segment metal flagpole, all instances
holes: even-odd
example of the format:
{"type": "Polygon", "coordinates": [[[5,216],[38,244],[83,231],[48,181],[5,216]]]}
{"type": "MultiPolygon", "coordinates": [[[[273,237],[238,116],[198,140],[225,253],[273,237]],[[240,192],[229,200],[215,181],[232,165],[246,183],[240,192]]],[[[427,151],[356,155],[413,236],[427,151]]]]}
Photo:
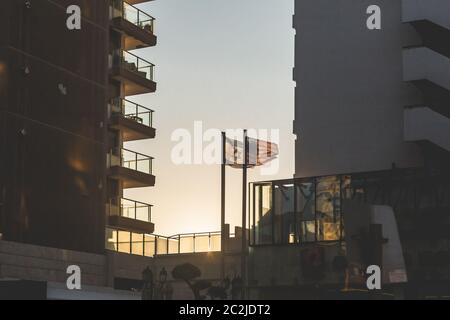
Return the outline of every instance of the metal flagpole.
{"type": "MultiPolygon", "coordinates": [[[[247,206],[246,202],[247,196],[247,176],[249,157],[248,134],[247,130],[244,130],[244,141],[243,174],[243,179],[242,202],[242,242],[241,247],[242,245],[241,252],[241,273],[242,283],[245,288],[247,282],[246,275],[246,265],[247,243],[247,229],[246,224],[247,206]]],[[[242,291],[245,292],[245,289],[242,291]]]]}
{"type": "Polygon", "coordinates": [[[226,207],[225,205],[226,197],[226,183],[225,178],[226,180],[226,133],[222,131],[222,153],[221,176],[221,253],[222,251],[221,260],[221,277],[223,281],[225,278],[225,229],[226,219],[225,215],[226,215],[225,211],[226,207]]]}

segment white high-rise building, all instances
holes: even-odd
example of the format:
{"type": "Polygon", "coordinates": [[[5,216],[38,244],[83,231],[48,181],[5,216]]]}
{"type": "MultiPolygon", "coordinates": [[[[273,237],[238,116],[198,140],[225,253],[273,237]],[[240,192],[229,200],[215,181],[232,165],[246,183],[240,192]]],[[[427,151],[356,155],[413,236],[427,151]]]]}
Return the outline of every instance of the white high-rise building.
{"type": "Polygon", "coordinates": [[[294,78],[296,85],[295,119],[294,132],[297,136],[296,147],[296,177],[305,177],[387,170],[393,167],[402,168],[421,167],[428,161],[435,162],[439,149],[450,151],[450,36],[450,0],[295,0],[294,27],[296,31],[296,46],[294,78]]]}

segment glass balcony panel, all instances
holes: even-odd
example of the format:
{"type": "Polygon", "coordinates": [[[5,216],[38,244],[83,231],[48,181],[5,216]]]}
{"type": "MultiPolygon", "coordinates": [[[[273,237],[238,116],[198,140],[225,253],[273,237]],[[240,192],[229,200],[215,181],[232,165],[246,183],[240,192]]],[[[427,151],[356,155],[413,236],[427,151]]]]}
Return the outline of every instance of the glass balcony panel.
{"type": "Polygon", "coordinates": [[[131,248],[132,252],[130,253],[137,255],[144,255],[144,235],[142,234],[132,233],[132,244],[131,248]]]}
{"type": "Polygon", "coordinates": [[[139,108],[137,116],[138,117],[140,122],[145,125],[149,127],[153,127],[153,112],[148,111],[144,111],[146,110],[142,108],[139,108]]]}
{"type": "Polygon", "coordinates": [[[147,205],[141,204],[138,203],[136,207],[136,220],[138,220],[146,222],[151,222],[151,215],[150,213],[151,207],[147,205]]]}
{"type": "Polygon", "coordinates": [[[150,109],[144,107],[140,105],[125,99],[123,99],[121,103],[122,107],[120,109],[124,117],[135,121],[146,126],[151,127],[153,126],[153,115],[154,111],[150,109]]]}
{"type": "Polygon", "coordinates": [[[180,238],[180,253],[193,253],[194,251],[194,237],[192,236],[184,236],[180,238]]]}
{"type": "Polygon", "coordinates": [[[161,237],[157,237],[156,239],[157,243],[157,255],[165,255],[167,254],[168,246],[168,239],[166,238],[161,237]]]}
{"type": "Polygon", "coordinates": [[[131,236],[130,232],[124,231],[118,231],[118,251],[122,253],[125,253],[130,254],[131,248],[131,236]]]}
{"type": "Polygon", "coordinates": [[[221,235],[219,234],[213,234],[215,235],[211,235],[210,244],[210,251],[217,252],[221,250],[221,235]]]}
{"type": "Polygon", "coordinates": [[[144,255],[148,257],[153,257],[155,254],[155,236],[149,235],[145,235],[144,238],[145,242],[144,243],[144,255]]]}
{"type": "MultiPolygon", "coordinates": [[[[145,155],[141,154],[125,149],[121,149],[121,153],[122,155],[120,163],[122,166],[131,170],[138,171],[147,174],[152,174],[153,158],[145,155]]],[[[115,160],[116,156],[112,153],[110,156],[111,166],[118,165],[115,160]]]]}
{"type": "Polygon", "coordinates": [[[138,171],[142,172],[147,173],[149,174],[151,171],[151,161],[149,157],[143,156],[138,155],[138,160],[137,158],[136,163],[135,170],[138,171]]]}
{"type": "Polygon", "coordinates": [[[151,222],[151,210],[152,206],[148,204],[143,203],[128,199],[121,198],[120,200],[115,199],[111,199],[108,205],[109,211],[109,216],[120,216],[125,218],[137,220],[147,222],[151,222]]]}
{"type": "Polygon", "coordinates": [[[180,253],[179,250],[179,240],[177,239],[168,239],[169,249],[169,254],[176,254],[180,253]]]}
{"type": "Polygon", "coordinates": [[[135,219],[136,215],[135,203],[133,201],[125,199],[121,199],[121,216],[127,218],[131,219],[135,219]]]}
{"type": "Polygon", "coordinates": [[[151,63],[127,51],[122,51],[122,57],[120,60],[122,67],[127,69],[148,80],[153,81],[153,73],[154,65],[151,63]]]}
{"type": "Polygon", "coordinates": [[[155,19],[151,16],[136,7],[125,2],[123,4],[123,18],[137,26],[149,32],[153,33],[154,31],[154,23],[155,19]]]}
{"type": "Polygon", "coordinates": [[[206,252],[210,251],[210,236],[208,235],[196,235],[195,238],[195,252],[206,252]]]}

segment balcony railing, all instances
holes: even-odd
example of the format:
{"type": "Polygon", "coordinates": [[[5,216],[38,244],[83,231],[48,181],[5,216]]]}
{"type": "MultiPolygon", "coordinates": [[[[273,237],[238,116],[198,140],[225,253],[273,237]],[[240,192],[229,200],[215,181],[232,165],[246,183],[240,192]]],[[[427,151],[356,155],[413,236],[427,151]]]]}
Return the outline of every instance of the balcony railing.
{"type": "Polygon", "coordinates": [[[124,50],[116,50],[113,56],[113,67],[122,67],[150,81],[154,81],[154,71],[155,65],[141,58],[134,54],[124,50]]]}
{"type": "Polygon", "coordinates": [[[155,18],[146,13],[132,5],[131,5],[124,1],[122,10],[123,14],[123,18],[128,21],[148,32],[154,33],[154,26],[155,18]]]}
{"type": "Polygon", "coordinates": [[[127,149],[122,148],[112,150],[109,155],[109,167],[119,166],[147,174],[152,175],[153,171],[153,162],[154,158],[143,154],[132,151],[127,149]]]}
{"type": "Polygon", "coordinates": [[[186,234],[169,237],[142,234],[108,228],[106,234],[106,249],[123,253],[139,255],[151,257],[158,255],[170,255],[195,253],[218,252],[221,250],[221,232],[186,234]]]}
{"type": "Polygon", "coordinates": [[[113,100],[112,105],[112,112],[116,114],[120,114],[124,117],[151,128],[153,128],[153,117],[154,111],[143,106],[128,100],[119,98],[113,100]]]}
{"type": "Polygon", "coordinates": [[[108,211],[109,216],[118,216],[135,220],[146,222],[151,222],[152,214],[152,207],[154,206],[148,204],[124,198],[118,199],[111,199],[109,203],[109,213],[108,211]]]}
{"type": "Polygon", "coordinates": [[[154,33],[155,18],[134,6],[122,0],[112,0],[113,18],[121,17],[129,22],[150,33],[154,33]]]}

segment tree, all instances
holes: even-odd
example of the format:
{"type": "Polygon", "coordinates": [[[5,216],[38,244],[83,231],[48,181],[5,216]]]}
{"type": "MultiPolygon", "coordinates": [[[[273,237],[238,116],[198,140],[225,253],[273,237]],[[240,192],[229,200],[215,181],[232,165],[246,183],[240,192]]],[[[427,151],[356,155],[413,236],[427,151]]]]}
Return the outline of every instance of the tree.
{"type": "Polygon", "coordinates": [[[181,280],[185,282],[189,287],[192,291],[196,300],[201,300],[205,298],[201,296],[200,291],[204,290],[210,287],[210,283],[206,281],[194,281],[201,276],[201,272],[199,268],[189,263],[186,263],[181,265],[176,266],[172,271],[172,277],[177,280],[181,280]]]}

